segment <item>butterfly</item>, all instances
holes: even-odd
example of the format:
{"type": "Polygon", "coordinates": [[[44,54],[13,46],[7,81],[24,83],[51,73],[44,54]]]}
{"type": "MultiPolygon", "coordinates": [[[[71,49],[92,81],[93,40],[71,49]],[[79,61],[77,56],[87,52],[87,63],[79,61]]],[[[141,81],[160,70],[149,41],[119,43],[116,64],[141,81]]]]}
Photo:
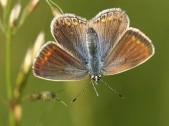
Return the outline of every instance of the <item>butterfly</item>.
{"type": "Polygon", "coordinates": [[[90,77],[96,84],[100,80],[102,76],[106,76],[118,74],[133,68],[143,63],[153,56],[154,52],[154,47],[150,39],[143,33],[139,30],[135,28],[129,27],[129,18],[125,12],[119,8],[112,8],[104,10],[98,14],[91,20],[87,20],[73,14],[65,14],[57,16],[52,20],[51,25],[51,32],[55,40],[55,42],[50,41],[43,45],[36,57],[33,64],[33,72],[35,76],[46,80],[57,81],[75,81],[85,79],[90,77]]]}

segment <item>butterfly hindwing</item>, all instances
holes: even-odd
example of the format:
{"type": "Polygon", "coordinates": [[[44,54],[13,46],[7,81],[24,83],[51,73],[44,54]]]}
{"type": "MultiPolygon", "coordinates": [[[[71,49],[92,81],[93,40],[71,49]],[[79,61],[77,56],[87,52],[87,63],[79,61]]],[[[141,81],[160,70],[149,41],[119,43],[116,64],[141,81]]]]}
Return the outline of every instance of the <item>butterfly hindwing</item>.
{"type": "Polygon", "coordinates": [[[152,44],[150,39],[143,34],[142,32],[135,28],[129,28],[122,37],[117,44],[114,49],[115,50],[112,50],[109,56],[105,61],[106,61],[103,68],[103,75],[112,75],[120,73],[135,67],[141,64],[149,59],[154,53],[154,48],[152,44]]]}
{"type": "Polygon", "coordinates": [[[68,51],[63,49],[61,46],[54,42],[47,42],[42,48],[39,52],[36,59],[35,60],[33,66],[34,75],[41,78],[55,81],[76,80],[80,80],[86,77],[87,75],[87,71],[85,67],[81,62],[77,59],[68,51]]]}

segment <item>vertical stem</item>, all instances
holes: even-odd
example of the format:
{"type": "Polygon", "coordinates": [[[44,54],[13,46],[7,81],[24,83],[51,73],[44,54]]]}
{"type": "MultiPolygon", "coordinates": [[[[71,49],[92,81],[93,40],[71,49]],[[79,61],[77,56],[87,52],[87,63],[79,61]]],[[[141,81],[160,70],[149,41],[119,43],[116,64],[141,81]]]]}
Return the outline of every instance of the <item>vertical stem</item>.
{"type": "MultiPolygon", "coordinates": [[[[11,75],[11,39],[12,37],[10,23],[10,18],[11,6],[12,0],[8,0],[7,11],[6,15],[7,19],[7,25],[6,40],[6,79],[7,93],[7,97],[10,102],[12,101],[12,90],[11,75]]],[[[16,123],[13,111],[12,112],[12,108],[9,108],[9,125],[11,126],[15,126],[16,123]]]]}
{"type": "MultiPolygon", "coordinates": [[[[11,75],[11,36],[12,38],[10,24],[8,24],[7,33],[6,49],[6,79],[7,93],[7,97],[10,102],[12,101],[12,90],[11,75]]],[[[13,112],[11,108],[9,108],[9,125],[11,126],[15,126],[15,120],[13,112]]]]}
{"type": "Polygon", "coordinates": [[[11,100],[12,98],[12,92],[11,77],[11,36],[12,38],[11,32],[10,21],[9,17],[10,19],[11,4],[12,0],[8,0],[7,13],[6,12],[7,16],[7,25],[6,40],[6,78],[7,94],[8,100],[11,100]]]}
{"type": "Polygon", "coordinates": [[[6,40],[7,38],[6,43],[6,79],[7,93],[8,100],[11,100],[12,98],[12,92],[11,77],[11,31],[10,26],[8,26],[7,31],[7,36],[6,40]]]}

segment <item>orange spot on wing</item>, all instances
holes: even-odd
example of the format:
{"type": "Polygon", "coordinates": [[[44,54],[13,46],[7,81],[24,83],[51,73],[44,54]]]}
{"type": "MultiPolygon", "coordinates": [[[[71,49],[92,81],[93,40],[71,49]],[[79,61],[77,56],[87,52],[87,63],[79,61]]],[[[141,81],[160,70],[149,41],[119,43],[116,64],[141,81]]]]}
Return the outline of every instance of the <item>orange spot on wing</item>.
{"type": "Polygon", "coordinates": [[[141,46],[144,47],[145,46],[142,42],[141,46]]]}
{"type": "Polygon", "coordinates": [[[77,26],[78,24],[78,22],[74,22],[74,25],[77,26]]]}
{"type": "Polygon", "coordinates": [[[135,36],[132,36],[131,40],[132,39],[134,41],[136,39],[135,36]]]}
{"type": "Polygon", "coordinates": [[[137,40],[136,43],[139,44],[140,44],[140,41],[137,40]]]}
{"type": "Polygon", "coordinates": [[[108,17],[109,22],[111,19],[112,21],[112,16],[108,17]]]}
{"type": "Polygon", "coordinates": [[[47,53],[47,57],[51,55],[53,53],[49,52],[47,53]]]}
{"type": "Polygon", "coordinates": [[[46,62],[48,59],[48,57],[45,56],[44,59],[46,62]]]}
{"type": "Polygon", "coordinates": [[[69,26],[72,24],[69,22],[65,23],[69,26]]]}
{"type": "Polygon", "coordinates": [[[101,19],[101,22],[104,23],[106,21],[103,17],[103,19],[101,19]]]}

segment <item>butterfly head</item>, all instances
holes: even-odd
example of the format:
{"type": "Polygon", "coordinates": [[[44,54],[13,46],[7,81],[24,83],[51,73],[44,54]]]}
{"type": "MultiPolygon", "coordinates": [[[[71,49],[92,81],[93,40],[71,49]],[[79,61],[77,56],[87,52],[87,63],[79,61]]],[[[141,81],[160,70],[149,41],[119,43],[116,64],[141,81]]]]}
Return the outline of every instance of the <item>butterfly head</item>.
{"type": "Polygon", "coordinates": [[[98,85],[98,81],[101,79],[101,75],[91,75],[91,80],[93,80],[96,85],[98,85]]]}

